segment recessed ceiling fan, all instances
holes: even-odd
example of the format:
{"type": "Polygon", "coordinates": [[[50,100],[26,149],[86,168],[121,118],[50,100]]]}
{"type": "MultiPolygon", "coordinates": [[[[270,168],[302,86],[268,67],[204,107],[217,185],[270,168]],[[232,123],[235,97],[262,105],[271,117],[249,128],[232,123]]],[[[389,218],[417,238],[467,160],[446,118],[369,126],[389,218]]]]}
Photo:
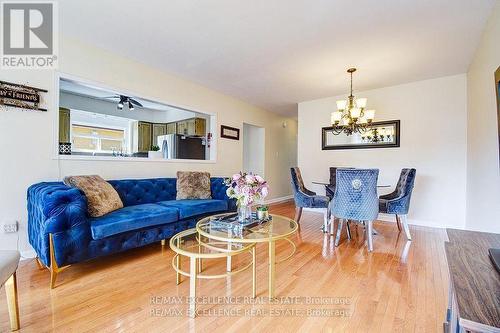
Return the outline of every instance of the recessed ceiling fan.
{"type": "Polygon", "coordinates": [[[118,110],[122,110],[125,104],[126,105],[127,103],[129,111],[133,111],[135,106],[143,108],[142,107],[144,106],[142,104],[133,98],[123,95],[114,95],[116,96],[104,97],[107,99],[114,99],[118,100],[117,108],[118,110]]]}

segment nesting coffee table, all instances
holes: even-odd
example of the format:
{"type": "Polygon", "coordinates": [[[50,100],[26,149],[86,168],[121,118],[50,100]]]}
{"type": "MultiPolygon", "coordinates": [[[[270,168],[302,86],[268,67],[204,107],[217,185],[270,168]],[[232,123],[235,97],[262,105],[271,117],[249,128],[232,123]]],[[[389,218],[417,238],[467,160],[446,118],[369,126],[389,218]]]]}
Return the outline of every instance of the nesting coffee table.
{"type": "Polygon", "coordinates": [[[273,299],[275,295],[276,264],[284,261],[292,257],[296,250],[295,243],[288,238],[298,231],[297,221],[279,215],[271,214],[271,220],[262,223],[247,230],[242,234],[234,234],[230,231],[222,231],[213,227],[210,220],[217,219],[229,214],[220,214],[201,219],[194,228],[179,233],[170,239],[170,247],[176,253],[172,260],[172,265],[177,274],[177,285],[181,282],[181,275],[190,277],[190,303],[189,310],[191,316],[195,317],[196,278],[206,279],[221,278],[241,272],[252,267],[252,297],[256,297],[256,243],[268,243],[268,298],[273,299]],[[217,275],[209,275],[203,274],[203,259],[227,258],[227,268],[225,273],[217,275]],[[231,265],[231,257],[244,254],[249,253],[252,260],[245,266],[233,271],[231,265]],[[284,258],[276,259],[276,242],[286,240],[291,246],[291,251],[284,258]],[[188,272],[182,270],[180,256],[190,257],[190,268],[188,272]]]}

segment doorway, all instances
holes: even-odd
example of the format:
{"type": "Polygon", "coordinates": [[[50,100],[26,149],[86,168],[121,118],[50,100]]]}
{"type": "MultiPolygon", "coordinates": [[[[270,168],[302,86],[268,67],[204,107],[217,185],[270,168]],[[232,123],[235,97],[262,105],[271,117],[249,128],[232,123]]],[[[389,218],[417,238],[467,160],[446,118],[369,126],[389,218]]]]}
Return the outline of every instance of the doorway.
{"type": "Polygon", "coordinates": [[[249,124],[243,123],[243,171],[248,173],[250,172],[258,175],[264,178],[265,160],[265,132],[264,128],[249,124]]]}

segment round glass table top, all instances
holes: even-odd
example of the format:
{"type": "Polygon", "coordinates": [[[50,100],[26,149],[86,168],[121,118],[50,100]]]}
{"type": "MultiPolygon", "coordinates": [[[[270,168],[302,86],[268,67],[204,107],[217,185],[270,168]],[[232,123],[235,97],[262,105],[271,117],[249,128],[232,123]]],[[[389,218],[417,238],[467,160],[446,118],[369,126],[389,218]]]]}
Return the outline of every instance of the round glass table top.
{"type": "Polygon", "coordinates": [[[248,251],[252,248],[253,244],[230,243],[216,240],[204,237],[199,234],[196,229],[192,228],[181,232],[177,234],[170,239],[170,248],[175,252],[184,256],[200,258],[221,258],[234,255],[248,251]]]}
{"type": "Polygon", "coordinates": [[[297,222],[289,218],[280,215],[270,214],[271,218],[269,221],[265,221],[249,228],[244,227],[242,233],[235,233],[229,230],[223,230],[215,227],[213,222],[227,215],[234,215],[234,213],[227,213],[207,217],[199,221],[196,225],[196,229],[200,235],[208,238],[227,242],[246,243],[252,243],[267,242],[286,238],[296,232],[298,228],[297,222]]]}

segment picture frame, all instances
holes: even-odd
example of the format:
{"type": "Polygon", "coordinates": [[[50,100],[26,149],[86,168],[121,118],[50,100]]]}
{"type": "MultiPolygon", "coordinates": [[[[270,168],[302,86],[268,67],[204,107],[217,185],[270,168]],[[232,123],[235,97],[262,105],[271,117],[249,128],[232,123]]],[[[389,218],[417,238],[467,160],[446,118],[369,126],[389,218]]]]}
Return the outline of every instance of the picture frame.
{"type": "Polygon", "coordinates": [[[221,125],[221,128],[220,137],[223,138],[235,140],[239,140],[240,134],[240,129],[238,128],[231,127],[229,126],[221,125]]]}
{"type": "Polygon", "coordinates": [[[373,136],[373,134],[367,132],[366,134],[353,134],[349,137],[342,133],[337,136],[332,133],[333,127],[322,127],[322,150],[333,150],[356,149],[387,148],[395,148],[400,147],[400,120],[390,120],[386,121],[374,122],[368,127],[372,129],[377,129],[376,136],[380,136],[383,128],[385,130],[390,129],[390,135],[382,134],[386,140],[376,140],[378,141],[369,140],[369,135],[373,136]]]}

